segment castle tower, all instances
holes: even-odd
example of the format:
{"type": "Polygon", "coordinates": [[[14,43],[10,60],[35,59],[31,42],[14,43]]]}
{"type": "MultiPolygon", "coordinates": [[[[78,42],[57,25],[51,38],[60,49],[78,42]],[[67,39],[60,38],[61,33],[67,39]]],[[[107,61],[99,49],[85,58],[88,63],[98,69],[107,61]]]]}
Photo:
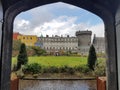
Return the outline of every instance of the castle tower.
{"type": "Polygon", "coordinates": [[[91,42],[91,38],[92,32],[90,31],[78,31],[77,30],[76,35],[78,39],[78,52],[81,54],[88,54],[91,42]]]}

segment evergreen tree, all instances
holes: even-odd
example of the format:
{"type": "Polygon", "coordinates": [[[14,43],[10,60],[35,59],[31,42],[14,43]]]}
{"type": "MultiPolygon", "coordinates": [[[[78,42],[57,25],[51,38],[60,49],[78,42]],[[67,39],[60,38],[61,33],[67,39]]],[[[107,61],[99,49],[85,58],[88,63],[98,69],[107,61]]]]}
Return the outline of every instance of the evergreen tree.
{"type": "Polygon", "coordinates": [[[27,52],[26,51],[26,47],[24,43],[22,43],[20,47],[19,56],[18,54],[17,61],[17,69],[18,71],[21,67],[21,65],[23,65],[27,64],[28,60],[27,52]]]}
{"type": "Polygon", "coordinates": [[[95,49],[93,45],[90,46],[90,47],[88,59],[88,67],[93,70],[94,70],[96,61],[97,59],[96,53],[95,49]]]}

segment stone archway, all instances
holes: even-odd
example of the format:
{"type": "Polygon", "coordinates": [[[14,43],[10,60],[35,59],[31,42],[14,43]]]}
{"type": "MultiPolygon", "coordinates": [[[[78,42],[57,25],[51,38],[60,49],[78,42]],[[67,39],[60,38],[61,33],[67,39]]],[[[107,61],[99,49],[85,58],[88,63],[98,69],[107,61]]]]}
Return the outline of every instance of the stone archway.
{"type": "MultiPolygon", "coordinates": [[[[107,83],[107,89],[110,90],[118,90],[118,77],[117,58],[117,48],[116,32],[116,21],[115,17],[118,7],[120,3],[119,0],[114,1],[110,0],[35,0],[14,0],[2,0],[4,16],[3,24],[2,45],[2,55],[0,64],[1,68],[0,73],[1,77],[0,78],[0,90],[9,90],[10,88],[10,71],[11,61],[12,43],[13,24],[13,23],[15,16],[19,14],[20,12],[28,10],[33,8],[39,6],[52,3],[59,2],[59,1],[77,6],[92,12],[93,13],[97,15],[103,19],[105,26],[105,34],[106,42],[107,58],[107,78],[108,76],[107,83]]],[[[120,16],[119,14],[118,16],[120,16]]]]}

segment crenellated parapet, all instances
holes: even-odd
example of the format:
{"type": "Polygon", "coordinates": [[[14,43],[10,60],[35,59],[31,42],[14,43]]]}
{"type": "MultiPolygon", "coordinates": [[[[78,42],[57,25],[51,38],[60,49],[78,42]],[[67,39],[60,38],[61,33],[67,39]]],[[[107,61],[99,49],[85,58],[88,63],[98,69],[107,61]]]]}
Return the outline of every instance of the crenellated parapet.
{"type": "Polygon", "coordinates": [[[76,36],[83,35],[92,35],[92,31],[77,31],[76,34],[76,36]]]}

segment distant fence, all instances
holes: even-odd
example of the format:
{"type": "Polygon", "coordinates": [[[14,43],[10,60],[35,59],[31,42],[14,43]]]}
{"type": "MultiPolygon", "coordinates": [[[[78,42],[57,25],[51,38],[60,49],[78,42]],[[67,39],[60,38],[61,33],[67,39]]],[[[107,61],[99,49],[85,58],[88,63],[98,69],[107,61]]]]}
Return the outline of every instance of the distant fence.
{"type": "Polygon", "coordinates": [[[106,90],[106,77],[97,77],[97,90],[106,90]]]}

